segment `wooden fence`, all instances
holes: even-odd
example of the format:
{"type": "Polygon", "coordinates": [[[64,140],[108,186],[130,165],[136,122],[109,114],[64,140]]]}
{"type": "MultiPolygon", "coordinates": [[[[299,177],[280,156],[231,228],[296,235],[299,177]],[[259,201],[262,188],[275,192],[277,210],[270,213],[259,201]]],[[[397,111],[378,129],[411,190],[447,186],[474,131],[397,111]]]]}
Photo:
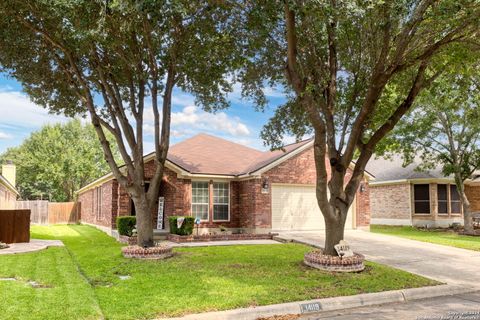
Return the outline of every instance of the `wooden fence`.
{"type": "Polygon", "coordinates": [[[0,210],[0,242],[9,243],[13,243],[30,242],[30,210],[0,210]]]}
{"type": "Polygon", "coordinates": [[[43,200],[34,200],[30,201],[17,201],[16,206],[17,209],[31,209],[31,223],[38,224],[58,224],[75,223],[80,220],[80,203],[70,202],[56,203],[43,200]]]}

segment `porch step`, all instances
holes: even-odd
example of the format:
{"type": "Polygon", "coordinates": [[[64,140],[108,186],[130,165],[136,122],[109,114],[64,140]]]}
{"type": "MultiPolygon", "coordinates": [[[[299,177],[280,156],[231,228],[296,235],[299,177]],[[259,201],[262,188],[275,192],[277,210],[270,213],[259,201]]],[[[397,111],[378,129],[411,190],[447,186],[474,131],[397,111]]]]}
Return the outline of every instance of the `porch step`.
{"type": "Polygon", "coordinates": [[[166,240],[169,233],[169,231],[167,230],[158,230],[158,229],[153,231],[153,236],[154,240],[166,240]]]}

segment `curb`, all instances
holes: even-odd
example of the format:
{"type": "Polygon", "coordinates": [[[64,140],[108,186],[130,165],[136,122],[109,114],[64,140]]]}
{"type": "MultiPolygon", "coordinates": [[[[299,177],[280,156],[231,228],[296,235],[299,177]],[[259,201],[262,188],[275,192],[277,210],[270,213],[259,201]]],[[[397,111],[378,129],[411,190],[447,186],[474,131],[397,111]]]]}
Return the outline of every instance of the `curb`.
{"type": "Polygon", "coordinates": [[[254,320],[260,317],[268,317],[276,315],[295,314],[315,314],[320,312],[347,309],[365,306],[404,302],[421,299],[462,294],[478,291],[478,288],[470,287],[463,287],[451,285],[439,285],[426,287],[372,293],[362,294],[351,296],[345,296],[294,302],[247,308],[242,308],[223,311],[194,314],[187,315],[183,317],[171,318],[161,318],[172,320],[221,320],[225,319],[246,320],[254,320]]]}

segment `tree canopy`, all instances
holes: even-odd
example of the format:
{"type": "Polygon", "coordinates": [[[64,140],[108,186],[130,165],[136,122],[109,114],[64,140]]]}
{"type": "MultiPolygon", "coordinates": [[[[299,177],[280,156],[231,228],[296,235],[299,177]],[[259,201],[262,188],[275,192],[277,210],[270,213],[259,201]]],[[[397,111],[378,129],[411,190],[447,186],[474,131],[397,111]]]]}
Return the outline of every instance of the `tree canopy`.
{"type": "Polygon", "coordinates": [[[195,96],[196,104],[208,111],[227,107],[226,94],[232,90],[229,76],[238,63],[238,39],[231,14],[237,7],[220,1],[154,0],[137,1],[119,0],[105,1],[73,0],[6,0],[0,2],[0,70],[20,81],[25,91],[33,101],[53,111],[68,115],[87,114],[91,120],[101,144],[106,159],[116,179],[128,192],[133,200],[137,215],[138,243],[142,246],[153,246],[153,230],[151,222],[151,213],[157,201],[169,145],[172,96],[176,87],[195,96]],[[150,189],[145,192],[145,175],[143,155],[144,122],[149,116],[153,119],[156,170],[150,181],[150,189]],[[112,152],[112,144],[105,138],[108,131],[114,138],[126,170],[121,170],[112,152]]]}
{"type": "Polygon", "coordinates": [[[480,29],[480,6],[477,0],[467,0],[337,1],[267,1],[260,4],[247,2],[246,30],[248,41],[249,64],[243,69],[244,95],[253,97],[259,104],[264,102],[261,88],[267,84],[285,86],[289,98],[287,103],[277,109],[274,116],[262,132],[262,136],[272,147],[280,147],[284,134],[292,134],[298,137],[313,133],[315,140],[315,154],[317,173],[317,200],[326,222],[326,253],[335,254],[334,245],[343,238],[343,229],[349,207],[353,201],[367,163],[379,143],[411,108],[419,93],[434,81],[446,66],[461,62],[461,57],[468,54],[469,48],[477,48],[480,29]],[[354,156],[358,156],[350,179],[344,179],[354,156]]]}
{"type": "MultiPolygon", "coordinates": [[[[77,119],[64,124],[46,125],[38,131],[32,133],[20,146],[9,149],[0,156],[0,161],[12,160],[17,168],[17,187],[20,192],[22,199],[46,199],[59,202],[66,201],[73,201],[76,191],[86,184],[109,172],[109,168],[106,162],[99,142],[92,125],[83,124],[77,119]]],[[[117,159],[119,158],[118,150],[113,149],[114,154],[117,159]]]]}
{"type": "Polygon", "coordinates": [[[418,169],[423,170],[440,167],[444,175],[453,177],[462,203],[465,222],[465,232],[473,233],[473,227],[470,212],[470,202],[465,192],[465,183],[480,167],[480,108],[480,79],[477,66],[476,65],[442,75],[429,89],[424,91],[416,103],[417,107],[410,112],[384,142],[385,148],[380,151],[384,153],[403,153],[406,165],[418,158],[422,159],[418,169]]]}

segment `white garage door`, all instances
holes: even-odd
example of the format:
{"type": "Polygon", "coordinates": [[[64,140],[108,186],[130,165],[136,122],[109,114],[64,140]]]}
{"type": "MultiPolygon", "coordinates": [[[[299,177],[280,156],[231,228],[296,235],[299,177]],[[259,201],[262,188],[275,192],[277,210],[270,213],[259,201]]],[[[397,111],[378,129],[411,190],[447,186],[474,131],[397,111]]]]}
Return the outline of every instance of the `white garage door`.
{"type": "MultiPolygon", "coordinates": [[[[324,219],[317,203],[315,188],[314,186],[284,185],[272,185],[272,230],[316,230],[325,229],[324,219]]],[[[349,210],[345,227],[347,229],[353,229],[353,205],[349,210]]]]}

